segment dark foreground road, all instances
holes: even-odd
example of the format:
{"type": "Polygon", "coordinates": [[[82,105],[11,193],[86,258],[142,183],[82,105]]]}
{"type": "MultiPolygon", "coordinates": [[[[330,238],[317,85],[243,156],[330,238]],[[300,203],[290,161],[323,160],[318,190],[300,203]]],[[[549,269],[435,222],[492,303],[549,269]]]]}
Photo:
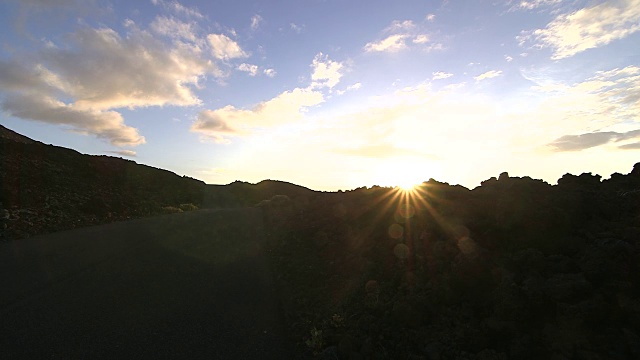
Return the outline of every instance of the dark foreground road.
{"type": "Polygon", "coordinates": [[[8,243],[0,243],[0,359],[94,359],[98,358],[141,359],[284,359],[295,358],[292,345],[286,340],[278,309],[278,302],[263,250],[263,230],[260,213],[255,209],[209,210],[118,223],[64,232],[8,243]]]}

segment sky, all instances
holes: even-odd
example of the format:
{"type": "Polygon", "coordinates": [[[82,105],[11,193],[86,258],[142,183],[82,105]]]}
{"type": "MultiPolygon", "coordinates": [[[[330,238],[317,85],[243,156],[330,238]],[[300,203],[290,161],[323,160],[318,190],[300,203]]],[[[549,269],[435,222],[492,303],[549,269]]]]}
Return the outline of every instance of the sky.
{"type": "Polygon", "coordinates": [[[506,170],[512,176],[528,176],[555,184],[563,174],[590,172],[608,178],[613,172],[628,173],[640,158],[640,0],[589,1],[545,0],[445,0],[441,1],[315,0],[209,1],[201,0],[0,0],[0,124],[43,143],[67,147],[83,153],[122,157],[215,184],[225,184],[238,180],[254,183],[267,179],[287,181],[317,190],[346,190],[360,187],[405,185],[433,179],[472,188],[506,170]]]}

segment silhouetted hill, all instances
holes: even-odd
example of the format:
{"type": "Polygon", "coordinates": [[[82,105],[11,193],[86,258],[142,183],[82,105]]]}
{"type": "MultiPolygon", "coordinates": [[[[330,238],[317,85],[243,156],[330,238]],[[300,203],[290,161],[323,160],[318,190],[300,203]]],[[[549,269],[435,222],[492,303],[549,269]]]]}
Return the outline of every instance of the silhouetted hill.
{"type": "Polygon", "coordinates": [[[284,309],[292,334],[297,335],[300,346],[324,359],[379,358],[406,359],[640,359],[640,163],[627,175],[614,174],[608,181],[590,173],[578,175],[566,174],[554,185],[527,177],[511,177],[506,173],[486,181],[472,190],[431,180],[408,193],[396,189],[376,187],[317,196],[298,212],[284,202],[265,209],[272,233],[272,262],[277,271],[284,309]]]}
{"type": "Polygon", "coordinates": [[[274,180],[264,180],[256,184],[238,181],[225,185],[207,185],[206,195],[204,203],[204,207],[218,207],[225,208],[232,207],[253,206],[259,203],[263,200],[267,200],[277,195],[286,195],[292,200],[305,202],[319,193],[304,187],[286,182],[274,180]]]}
{"type": "Polygon", "coordinates": [[[229,207],[252,206],[275,195],[282,194],[294,198],[313,193],[311,190],[292,184],[274,181],[265,181],[255,184],[237,182],[227,185],[207,185],[202,181],[117,157],[85,155],[71,149],[40,143],[0,125],[0,239],[14,239],[33,235],[112,221],[205,207],[229,207]]]}
{"type": "Polygon", "coordinates": [[[31,144],[37,142],[25,136],[19,134],[15,132],[0,125],[0,138],[22,143],[31,144]]]}
{"type": "Polygon", "coordinates": [[[205,184],[199,180],[179,176],[174,173],[115,157],[85,155],[73,150],[38,142],[1,127],[0,132],[0,162],[2,170],[0,174],[0,199],[3,215],[2,234],[4,238],[14,238],[116,220],[162,213],[166,207],[177,207],[189,203],[199,206],[202,201],[205,184]]]}

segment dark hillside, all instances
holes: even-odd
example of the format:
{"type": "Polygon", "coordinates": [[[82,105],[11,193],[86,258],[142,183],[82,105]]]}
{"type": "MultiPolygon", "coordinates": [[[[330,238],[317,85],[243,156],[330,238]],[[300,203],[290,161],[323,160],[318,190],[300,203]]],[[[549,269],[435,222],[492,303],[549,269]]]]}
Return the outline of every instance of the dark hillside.
{"type": "Polygon", "coordinates": [[[431,180],[408,192],[382,186],[335,193],[316,192],[290,183],[266,180],[257,184],[237,182],[227,185],[206,185],[200,181],[119,158],[84,155],[68,149],[42,144],[2,128],[0,139],[0,200],[2,207],[0,230],[3,240],[128,218],[207,207],[233,207],[256,206],[261,208],[268,238],[268,252],[291,335],[304,351],[328,359],[640,359],[640,163],[628,174],[614,174],[606,180],[590,173],[565,175],[554,185],[527,177],[511,177],[506,173],[487,180],[474,190],[431,180]]]}
{"type": "Polygon", "coordinates": [[[430,180],[412,192],[377,187],[318,196],[300,211],[286,211],[287,203],[265,208],[266,213],[278,213],[271,217],[273,265],[277,271],[284,309],[292,334],[299,340],[299,346],[323,359],[626,359],[640,359],[640,163],[628,175],[615,174],[607,181],[593,174],[564,175],[555,186],[527,177],[511,177],[506,173],[483,182],[481,186],[472,190],[430,180]]]}
{"type": "Polygon", "coordinates": [[[238,181],[228,185],[207,185],[201,181],[117,157],[85,155],[70,149],[41,143],[0,126],[0,239],[5,240],[22,238],[32,235],[133,218],[203,208],[220,208],[253,206],[276,195],[285,195],[303,204],[315,192],[300,186],[284,182],[267,180],[253,184],[238,181]]]}
{"type": "Polygon", "coordinates": [[[227,185],[207,185],[206,196],[204,203],[204,207],[236,207],[253,206],[259,203],[263,200],[267,200],[277,195],[285,195],[295,201],[304,202],[319,193],[304,187],[286,182],[273,180],[264,180],[256,184],[239,181],[236,181],[227,185]]]}
{"type": "Polygon", "coordinates": [[[5,128],[1,128],[0,147],[0,200],[3,210],[2,238],[19,238],[25,236],[105,222],[162,213],[170,206],[178,208],[182,204],[201,205],[205,183],[194,179],[180,176],[168,171],[139,164],[132,161],[114,157],[85,155],[69,149],[41,143],[22,136],[5,128]]]}

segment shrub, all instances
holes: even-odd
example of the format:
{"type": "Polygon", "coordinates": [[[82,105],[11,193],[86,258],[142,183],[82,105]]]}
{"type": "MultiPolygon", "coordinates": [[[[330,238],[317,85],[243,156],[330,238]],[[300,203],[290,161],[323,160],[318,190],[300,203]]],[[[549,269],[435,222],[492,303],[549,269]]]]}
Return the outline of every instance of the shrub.
{"type": "Polygon", "coordinates": [[[180,210],[185,211],[192,211],[200,209],[195,205],[191,203],[186,203],[188,204],[180,204],[179,206],[180,210]]]}
{"type": "Polygon", "coordinates": [[[162,207],[163,212],[167,214],[180,213],[184,212],[183,211],[182,209],[171,206],[164,206],[166,207],[162,207]]]}

